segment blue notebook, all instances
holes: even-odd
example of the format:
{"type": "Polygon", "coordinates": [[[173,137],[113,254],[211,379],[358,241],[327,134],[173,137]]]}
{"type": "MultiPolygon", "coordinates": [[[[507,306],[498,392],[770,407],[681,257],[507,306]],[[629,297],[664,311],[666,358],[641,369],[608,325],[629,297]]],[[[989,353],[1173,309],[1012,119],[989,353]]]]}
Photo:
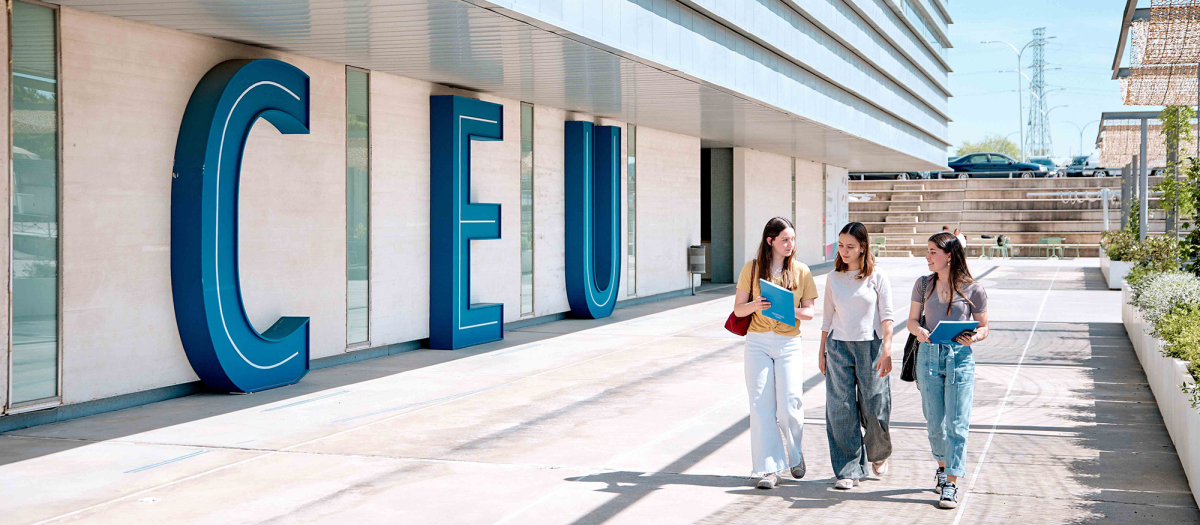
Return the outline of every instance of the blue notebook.
{"type": "Polygon", "coordinates": [[[940,321],[931,333],[929,337],[930,342],[936,344],[949,344],[954,342],[953,339],[963,332],[969,330],[975,330],[979,324],[977,321],[940,321]]]}
{"type": "Polygon", "coordinates": [[[760,294],[767,299],[771,303],[771,307],[760,313],[766,317],[792,326],[796,326],[794,296],[792,291],[760,278],[760,294]]]}

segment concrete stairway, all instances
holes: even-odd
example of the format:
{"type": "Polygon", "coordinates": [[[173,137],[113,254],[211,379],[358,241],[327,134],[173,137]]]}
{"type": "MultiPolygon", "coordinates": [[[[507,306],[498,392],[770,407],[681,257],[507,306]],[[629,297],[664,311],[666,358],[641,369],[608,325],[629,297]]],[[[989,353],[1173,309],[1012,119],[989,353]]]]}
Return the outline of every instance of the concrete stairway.
{"type": "MultiPolygon", "coordinates": [[[[882,236],[887,240],[881,256],[923,256],[928,236],[941,231],[942,226],[961,229],[968,239],[968,256],[980,256],[983,244],[994,244],[995,240],[980,239],[981,234],[1008,235],[1019,256],[1037,256],[1041,254],[1039,239],[1045,237],[1062,237],[1066,246],[1079,246],[1079,256],[1096,257],[1101,233],[1105,230],[1102,203],[1097,200],[1070,202],[1058,197],[1028,196],[1032,192],[1093,191],[1106,187],[1120,194],[1120,178],[1100,178],[1010,179],[969,179],[910,181],[850,181],[850,192],[875,194],[871,201],[850,202],[850,220],[864,223],[873,236],[882,236]]],[[[1164,228],[1162,216],[1152,198],[1151,232],[1161,232],[1164,228]]],[[[1117,229],[1120,224],[1120,205],[1110,202],[1109,229],[1117,229]]],[[[1073,257],[1075,249],[1067,251],[1073,257]]],[[[1152,178],[1151,185],[1158,181],[1152,178]]]]}

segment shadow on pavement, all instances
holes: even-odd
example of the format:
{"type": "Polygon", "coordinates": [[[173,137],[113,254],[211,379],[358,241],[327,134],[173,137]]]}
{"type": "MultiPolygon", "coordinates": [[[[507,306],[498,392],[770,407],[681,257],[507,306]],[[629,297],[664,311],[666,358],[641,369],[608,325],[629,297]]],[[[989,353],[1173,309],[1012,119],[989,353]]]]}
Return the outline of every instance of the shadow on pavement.
{"type": "Polygon", "coordinates": [[[6,465],[76,448],[97,442],[115,439],[292,399],[304,403],[303,396],[326,391],[336,394],[338,388],[474,356],[505,351],[524,345],[598,327],[632,320],[669,310],[733,296],[733,285],[714,285],[707,283],[693,296],[689,295],[658,301],[642,303],[616,309],[610,317],[596,320],[568,319],[553,322],[553,330],[546,329],[550,324],[533,326],[506,331],[504,340],[453,351],[423,349],[311,371],[300,383],[252,394],[240,395],[212,392],[204,392],[135,407],[11,431],[0,435],[0,466],[6,465]],[[86,438],[45,439],[40,437],[21,435],[36,432],[41,437],[50,434],[44,431],[61,425],[87,425],[86,438]]]}

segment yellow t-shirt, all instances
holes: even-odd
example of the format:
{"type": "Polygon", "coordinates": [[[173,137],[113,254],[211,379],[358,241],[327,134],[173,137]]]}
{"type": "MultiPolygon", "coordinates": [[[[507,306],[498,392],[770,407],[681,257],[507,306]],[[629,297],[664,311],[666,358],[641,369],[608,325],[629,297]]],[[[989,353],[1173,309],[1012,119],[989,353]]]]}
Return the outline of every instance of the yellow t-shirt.
{"type": "MultiPolygon", "coordinates": [[[[815,300],[818,296],[818,291],[808,265],[793,260],[792,266],[797,277],[796,287],[792,288],[795,300],[794,308],[799,308],[803,300],[815,300]]],[[[752,316],[749,332],[774,332],[781,335],[790,336],[800,336],[799,326],[793,326],[765,317],[759,312],[754,312],[752,316]]],[[[750,261],[743,268],[738,278],[737,289],[749,293],[752,299],[758,296],[758,277],[754,275],[754,261],[750,261]]],[[[781,286],[785,285],[781,275],[773,276],[770,281],[781,286]]]]}

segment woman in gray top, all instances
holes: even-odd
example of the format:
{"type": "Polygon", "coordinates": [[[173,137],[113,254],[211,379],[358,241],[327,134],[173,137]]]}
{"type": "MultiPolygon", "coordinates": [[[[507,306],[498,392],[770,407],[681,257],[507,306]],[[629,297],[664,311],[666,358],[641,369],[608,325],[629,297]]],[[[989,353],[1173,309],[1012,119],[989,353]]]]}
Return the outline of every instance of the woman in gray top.
{"type": "Polygon", "coordinates": [[[967,266],[964,248],[954,234],[943,232],[930,236],[926,257],[928,268],[934,273],[918,280],[913,289],[912,301],[907,327],[921,343],[917,354],[916,375],[932,453],[938,463],[935,492],[940,494],[939,505],[943,508],[955,508],[959,500],[957,482],[965,473],[966,447],[974,389],[975,365],[971,344],[988,338],[987,295],[982,285],[973,279],[967,266]],[[974,333],[959,334],[951,344],[932,344],[929,339],[930,332],[941,321],[964,321],[973,320],[980,322],[974,333]],[[925,318],[924,327],[919,322],[923,311],[925,318]]]}
{"type": "Polygon", "coordinates": [[[892,448],[889,429],[891,398],[889,376],[892,368],[891,343],[895,319],[889,281],[870,251],[869,233],[863,223],[851,222],[841,229],[833,273],[828,274],[824,303],[819,371],[826,376],[826,425],[836,489],[849,490],[866,476],[868,460],[876,476],[886,475],[892,448]]]}

